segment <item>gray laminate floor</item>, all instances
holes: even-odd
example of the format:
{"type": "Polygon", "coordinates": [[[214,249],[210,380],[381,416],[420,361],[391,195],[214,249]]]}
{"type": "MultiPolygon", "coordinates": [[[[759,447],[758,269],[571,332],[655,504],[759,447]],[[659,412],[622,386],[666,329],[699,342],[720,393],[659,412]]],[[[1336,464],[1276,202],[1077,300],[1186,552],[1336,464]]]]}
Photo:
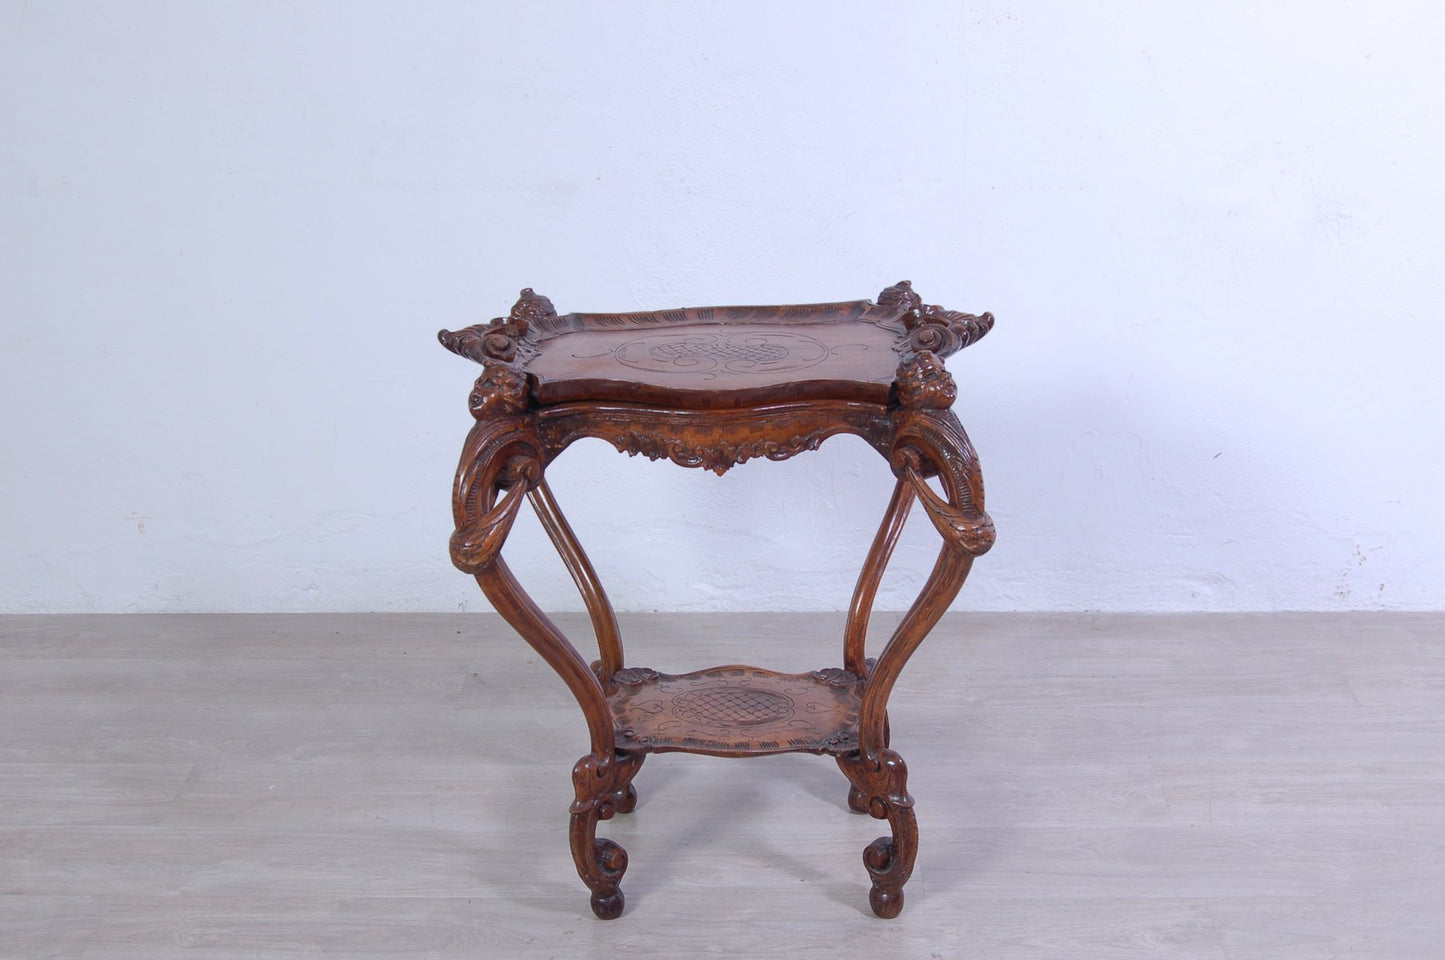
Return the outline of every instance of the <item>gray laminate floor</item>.
{"type": "MultiPolygon", "coordinates": [[[[0,957],[163,960],[170,957],[515,958],[548,957],[1211,958],[1437,960],[1445,946],[1445,615],[951,616],[920,650],[894,693],[894,745],[908,761],[923,845],[902,918],[882,922],[869,914],[860,852],[884,825],[846,812],[844,782],[831,761],[801,754],[750,761],[658,755],[640,773],[638,811],[603,826],[631,855],[622,920],[593,920],[566,846],[571,764],[586,748],[582,717],[553,673],[498,620],[487,615],[0,617],[0,957]]],[[[624,616],[630,662],[676,671],[738,661],[797,671],[835,664],[841,616],[624,616]]]]}

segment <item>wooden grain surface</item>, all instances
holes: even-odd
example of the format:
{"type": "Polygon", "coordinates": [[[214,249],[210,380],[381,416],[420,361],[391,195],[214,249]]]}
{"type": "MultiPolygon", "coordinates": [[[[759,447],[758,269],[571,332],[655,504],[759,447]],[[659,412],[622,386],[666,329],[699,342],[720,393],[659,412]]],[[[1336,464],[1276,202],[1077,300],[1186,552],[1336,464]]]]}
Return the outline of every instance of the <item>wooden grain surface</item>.
{"type": "Polygon", "coordinates": [[[875,394],[887,401],[887,386],[892,380],[900,359],[895,347],[897,330],[862,321],[818,323],[793,328],[770,322],[721,326],[713,323],[652,329],[588,330],[542,342],[537,358],[525,368],[538,379],[538,397],[543,404],[575,399],[626,399],[640,395],[656,401],[672,396],[670,391],[705,390],[754,390],[812,380],[839,381],[831,396],[858,400],[861,388],[854,381],[883,385],[875,394]],[[566,382],[583,380],[614,383],[612,390],[568,389],[566,382]],[[615,392],[629,383],[661,389],[657,392],[615,392]]]}
{"type": "MultiPolygon", "coordinates": [[[[846,784],[827,758],[790,755],[741,760],[669,755],[652,758],[637,779],[639,808],[606,828],[631,854],[626,915],[607,924],[593,919],[565,842],[570,764],[588,748],[581,715],[554,674],[492,615],[0,617],[0,958],[583,957],[838,957],[840,942],[872,955],[906,958],[1438,958],[1445,877],[1445,615],[1080,616],[950,615],[900,680],[892,706],[895,743],[908,759],[922,842],[906,912],[895,922],[871,917],[858,853],[882,825],[845,811],[846,784]]],[[[739,661],[791,670],[837,657],[842,615],[742,616],[623,616],[630,660],[682,669],[739,661]]]]}

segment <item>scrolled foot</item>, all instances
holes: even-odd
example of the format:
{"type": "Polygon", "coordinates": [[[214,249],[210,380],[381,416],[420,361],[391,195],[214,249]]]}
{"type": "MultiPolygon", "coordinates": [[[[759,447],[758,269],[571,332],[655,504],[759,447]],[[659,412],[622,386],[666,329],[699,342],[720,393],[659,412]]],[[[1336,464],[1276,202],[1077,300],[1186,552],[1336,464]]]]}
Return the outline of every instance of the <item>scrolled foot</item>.
{"type": "Polygon", "coordinates": [[[865,866],[872,875],[888,870],[893,858],[893,841],[891,837],[879,837],[865,848],[863,857],[865,866]]]}
{"type": "Polygon", "coordinates": [[[882,918],[890,919],[897,917],[902,910],[904,899],[902,885],[886,882],[894,870],[894,842],[892,837],[879,837],[865,849],[863,856],[865,867],[874,879],[869,896],[870,905],[876,915],[882,918]]]}
{"type": "Polygon", "coordinates": [[[579,875],[592,892],[591,903],[594,912],[600,919],[612,919],[622,914],[623,896],[618,886],[628,867],[628,855],[620,845],[609,839],[596,837],[597,822],[610,818],[617,812],[631,810],[637,799],[629,784],[641,762],[641,757],[617,753],[604,762],[592,753],[579,760],[573,771],[576,799],[570,808],[571,820],[569,835],[574,861],[579,875]]]}
{"type": "Polygon", "coordinates": [[[870,905],[876,916],[885,919],[893,919],[900,915],[904,902],[904,894],[902,890],[888,891],[875,886],[870,890],[869,899],[870,905]]]}
{"type": "Polygon", "coordinates": [[[594,913],[599,919],[606,920],[616,919],[622,914],[625,903],[624,895],[620,889],[615,889],[608,893],[593,893],[590,899],[591,907],[594,913]]]}
{"type": "Polygon", "coordinates": [[[624,848],[609,839],[598,838],[593,845],[593,859],[596,869],[588,884],[593,887],[590,902],[594,914],[601,919],[614,919],[622,914],[625,900],[623,893],[617,886],[627,869],[628,857],[624,848]]]}
{"type": "Polygon", "coordinates": [[[863,862],[872,883],[869,897],[870,905],[877,916],[890,919],[899,915],[903,906],[903,888],[911,875],[917,851],[918,839],[912,799],[906,788],[906,769],[901,758],[893,750],[884,749],[875,756],[838,757],[838,764],[850,781],[849,805],[851,809],[888,821],[893,835],[876,838],[863,852],[863,862]]]}
{"type": "Polygon", "coordinates": [[[604,877],[610,880],[618,880],[625,873],[628,862],[627,854],[621,846],[606,838],[597,840],[595,854],[597,862],[604,877]]]}

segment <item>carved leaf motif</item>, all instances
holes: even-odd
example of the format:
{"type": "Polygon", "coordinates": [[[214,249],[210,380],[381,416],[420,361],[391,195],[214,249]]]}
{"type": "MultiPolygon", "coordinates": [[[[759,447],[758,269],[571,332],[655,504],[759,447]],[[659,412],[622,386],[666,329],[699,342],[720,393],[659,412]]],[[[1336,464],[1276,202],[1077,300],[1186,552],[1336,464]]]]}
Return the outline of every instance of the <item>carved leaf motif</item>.
{"type": "Polygon", "coordinates": [[[846,669],[835,667],[830,667],[815,671],[812,675],[814,679],[831,687],[846,688],[858,682],[858,677],[846,669]]]}
{"type": "Polygon", "coordinates": [[[615,672],[612,676],[613,681],[618,684],[628,686],[637,686],[657,679],[659,675],[655,669],[641,667],[626,667],[615,672]]]}
{"type": "Polygon", "coordinates": [[[912,288],[911,282],[907,280],[902,280],[880,292],[876,302],[881,306],[892,306],[896,304],[906,304],[907,309],[913,309],[923,307],[922,299],[912,288]]]}
{"type": "Polygon", "coordinates": [[[523,495],[520,491],[515,490],[483,514],[476,517],[468,524],[455,530],[450,539],[450,553],[454,565],[464,572],[474,574],[488,567],[497,557],[516,517],[523,495]]]}
{"type": "Polygon", "coordinates": [[[944,540],[955,545],[972,556],[979,556],[987,552],[995,542],[996,534],[993,522],[987,514],[975,509],[966,511],[937,496],[916,473],[910,472],[909,476],[927,514],[944,540]]]}
{"type": "Polygon", "coordinates": [[[536,355],[536,348],[528,334],[526,323],[496,318],[485,324],[477,324],[455,331],[439,330],[438,339],[448,350],[479,363],[494,361],[510,362],[519,358],[526,360],[536,355]]]}
{"type": "Polygon", "coordinates": [[[456,331],[440,330],[437,338],[448,350],[483,364],[493,360],[509,363],[520,358],[523,362],[536,356],[537,350],[531,330],[534,323],[546,329],[549,324],[555,326],[557,315],[549,299],[536,293],[530,288],[525,288],[511,309],[507,318],[495,318],[484,324],[476,324],[456,331]]]}
{"type": "Polygon", "coordinates": [[[668,459],[679,465],[711,470],[720,475],[733,466],[761,456],[774,461],[785,460],[802,452],[816,449],[833,431],[821,429],[782,440],[760,440],[731,443],[725,441],[698,443],[629,431],[611,439],[617,449],[630,455],[643,455],[653,460],[668,459]]]}
{"type": "Polygon", "coordinates": [[[599,757],[595,754],[587,754],[574,765],[573,776],[575,799],[568,811],[574,815],[584,814],[599,804],[611,801],[612,795],[624,790],[631,781],[642,761],[642,757],[619,754],[606,758],[599,757]]]}
{"type": "Polygon", "coordinates": [[[907,791],[907,777],[906,766],[901,756],[895,750],[884,748],[875,755],[861,755],[857,758],[839,758],[839,763],[850,780],[870,801],[870,811],[875,818],[881,819],[886,815],[889,805],[902,811],[914,807],[914,800],[907,791]]]}
{"type": "Polygon", "coordinates": [[[535,293],[532,288],[525,288],[520,291],[519,298],[514,304],[509,313],[509,320],[518,326],[523,335],[528,334],[532,325],[539,324],[545,328],[550,322],[557,320],[557,313],[549,298],[535,293]]]}
{"type": "Polygon", "coordinates": [[[922,308],[915,308],[906,313],[903,319],[908,331],[907,343],[914,351],[928,351],[940,356],[947,356],[981,339],[993,327],[994,319],[991,313],[974,315],[930,305],[922,308]]]}
{"type": "Polygon", "coordinates": [[[975,315],[949,309],[936,305],[925,305],[908,281],[901,281],[880,293],[877,301],[880,306],[903,305],[902,319],[904,334],[898,341],[897,348],[901,353],[930,352],[940,357],[947,356],[976,342],[991,330],[995,320],[991,313],[975,315]]]}

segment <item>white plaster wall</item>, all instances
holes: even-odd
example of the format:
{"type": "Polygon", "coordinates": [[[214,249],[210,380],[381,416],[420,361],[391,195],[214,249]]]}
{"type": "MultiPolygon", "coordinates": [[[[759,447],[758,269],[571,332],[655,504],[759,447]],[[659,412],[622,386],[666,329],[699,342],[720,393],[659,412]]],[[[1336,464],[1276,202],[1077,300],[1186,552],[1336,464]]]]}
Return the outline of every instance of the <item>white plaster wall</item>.
{"type": "MultiPolygon", "coordinates": [[[[1433,3],[544,3],[0,2],[0,611],[417,610],[483,606],[474,586],[447,564],[448,496],[473,369],[434,343],[433,331],[494,317],[528,284],[566,311],[862,298],[905,276],[931,301],[999,316],[994,334],[949,362],[960,384],[959,412],[981,452],[1000,536],[958,604],[990,609],[1413,609],[1445,607],[1445,444],[1442,439],[1445,8],[1433,3]]],[[[554,487],[621,609],[840,609],[891,485],[883,460],[848,437],[810,456],[714,476],[621,457],[597,441],[579,443],[552,471],[554,487]]],[[[546,608],[578,607],[571,584],[532,521],[520,525],[508,555],[546,608]]],[[[917,516],[879,605],[902,608],[932,562],[931,530],[917,516]]]]}

